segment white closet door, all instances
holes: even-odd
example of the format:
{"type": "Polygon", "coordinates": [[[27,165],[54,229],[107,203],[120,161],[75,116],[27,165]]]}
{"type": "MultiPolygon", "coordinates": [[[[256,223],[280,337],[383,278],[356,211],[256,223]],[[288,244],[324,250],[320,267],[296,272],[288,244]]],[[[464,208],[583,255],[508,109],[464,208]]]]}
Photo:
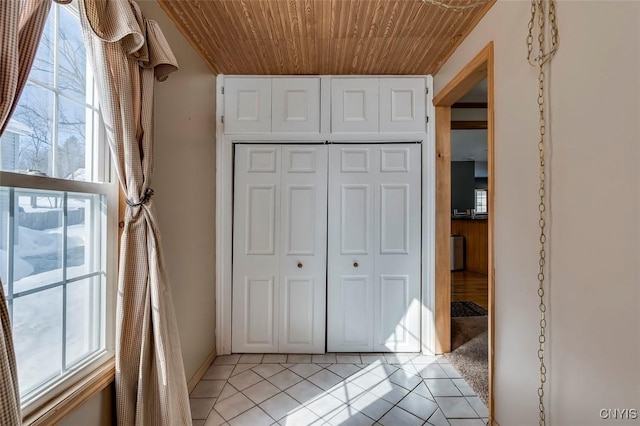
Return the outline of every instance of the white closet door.
{"type": "Polygon", "coordinates": [[[374,299],[374,342],[373,351],[416,352],[420,350],[420,289],[421,215],[421,159],[420,144],[390,145],[378,147],[376,162],[376,211],[374,216],[376,241],[374,274],[375,278],[374,299]]]}
{"type": "Polygon", "coordinates": [[[282,146],[282,218],[280,276],[280,326],[279,351],[296,353],[324,353],[325,346],[326,265],[327,195],[327,146],[282,146]]]}
{"type": "Polygon", "coordinates": [[[327,177],[327,146],[307,145],[237,145],[236,150],[234,208],[233,299],[232,352],[288,352],[323,353],[325,348],[326,264],[327,177]]]}
{"type": "Polygon", "coordinates": [[[375,163],[375,147],[366,145],[342,146],[334,145],[330,147],[329,158],[328,275],[328,303],[327,342],[329,351],[344,352],[371,351],[373,346],[374,260],[374,176],[372,167],[375,163]]]}
{"type": "Polygon", "coordinates": [[[235,149],[234,226],[233,248],[232,323],[232,352],[278,352],[279,273],[280,259],[280,232],[281,150],[280,146],[256,145],[237,145],[235,149]]]}
{"type": "Polygon", "coordinates": [[[420,147],[416,144],[398,145],[331,145],[329,156],[328,317],[327,341],[329,351],[418,351],[420,339],[420,217],[421,213],[420,182],[420,147]]]}

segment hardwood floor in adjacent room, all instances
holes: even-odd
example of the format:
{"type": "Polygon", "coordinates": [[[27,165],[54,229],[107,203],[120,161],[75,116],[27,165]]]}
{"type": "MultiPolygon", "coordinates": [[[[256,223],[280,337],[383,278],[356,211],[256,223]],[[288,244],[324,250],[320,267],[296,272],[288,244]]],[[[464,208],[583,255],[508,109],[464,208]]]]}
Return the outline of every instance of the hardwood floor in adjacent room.
{"type": "Polygon", "coordinates": [[[451,302],[464,301],[471,301],[488,310],[488,275],[467,271],[455,271],[451,273],[451,302]]]}

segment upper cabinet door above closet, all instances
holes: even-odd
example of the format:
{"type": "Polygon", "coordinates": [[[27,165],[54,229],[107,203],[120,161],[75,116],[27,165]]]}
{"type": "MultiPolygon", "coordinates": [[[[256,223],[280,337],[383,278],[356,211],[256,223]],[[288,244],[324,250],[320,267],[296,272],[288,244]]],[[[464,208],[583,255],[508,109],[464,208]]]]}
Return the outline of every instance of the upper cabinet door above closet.
{"type": "Polygon", "coordinates": [[[224,77],[223,86],[224,99],[221,114],[223,123],[222,127],[225,134],[301,135],[326,135],[329,140],[329,134],[385,134],[424,133],[426,128],[426,78],[416,76],[390,77],[322,77],[303,77],[294,76],[270,77],[237,77],[224,77]],[[321,132],[321,122],[326,123],[321,132]]]}
{"type": "Polygon", "coordinates": [[[272,133],[287,133],[291,132],[302,133],[319,133],[320,127],[320,78],[272,78],[272,133]]]}
{"type": "Polygon", "coordinates": [[[425,78],[404,78],[380,78],[379,83],[380,107],[380,132],[424,132],[426,123],[425,104],[425,78]]]}
{"type": "Polygon", "coordinates": [[[320,79],[316,77],[304,78],[242,78],[230,77],[225,79],[224,113],[224,132],[228,134],[269,133],[319,133],[320,121],[320,79]]]}
{"type": "Polygon", "coordinates": [[[224,113],[224,133],[271,133],[271,78],[225,78],[224,113]]]}
{"type": "Polygon", "coordinates": [[[331,129],[332,133],[350,132],[379,132],[378,78],[336,78],[331,81],[332,92],[331,95],[331,129]]]}

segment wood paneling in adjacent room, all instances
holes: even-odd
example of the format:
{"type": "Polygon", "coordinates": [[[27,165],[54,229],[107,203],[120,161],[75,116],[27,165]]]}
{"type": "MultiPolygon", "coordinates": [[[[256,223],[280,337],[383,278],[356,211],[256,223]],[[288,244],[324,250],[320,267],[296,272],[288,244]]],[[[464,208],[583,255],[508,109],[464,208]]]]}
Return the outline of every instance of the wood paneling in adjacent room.
{"type": "Polygon", "coordinates": [[[458,11],[414,0],[163,0],[158,0],[160,5],[199,53],[214,73],[233,74],[269,74],[273,75],[304,74],[434,74],[495,2],[495,0],[443,0],[448,4],[461,6],[476,3],[478,7],[458,11]]]}
{"type": "Polygon", "coordinates": [[[483,274],[488,274],[488,225],[487,220],[481,219],[451,219],[451,233],[455,235],[463,235],[465,238],[465,270],[483,274]]]}

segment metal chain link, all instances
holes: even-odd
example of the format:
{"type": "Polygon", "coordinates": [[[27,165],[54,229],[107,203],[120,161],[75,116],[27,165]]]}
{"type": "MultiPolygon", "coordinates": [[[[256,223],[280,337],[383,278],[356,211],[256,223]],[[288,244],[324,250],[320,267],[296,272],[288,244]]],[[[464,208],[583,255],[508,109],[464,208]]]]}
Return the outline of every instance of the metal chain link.
{"type": "Polygon", "coordinates": [[[539,158],[539,226],[540,230],[539,239],[539,262],[538,287],[540,323],[538,354],[540,378],[540,384],[538,388],[539,408],[539,426],[546,426],[546,414],[544,400],[544,390],[547,377],[547,370],[545,362],[545,348],[547,329],[546,314],[545,289],[546,241],[547,243],[546,226],[547,205],[546,196],[546,166],[545,162],[546,134],[545,109],[546,104],[545,95],[545,64],[551,60],[557,51],[558,43],[558,31],[556,19],[554,0],[531,0],[531,17],[528,25],[527,48],[527,59],[530,64],[538,67],[538,96],[539,138],[538,142],[539,158]],[[545,53],[545,26],[547,19],[550,24],[551,45],[549,52],[545,53]],[[534,28],[537,16],[537,34],[538,48],[537,57],[533,60],[534,28]],[[548,3],[548,13],[545,15],[545,3],[548,3]]]}
{"type": "Polygon", "coordinates": [[[486,5],[488,2],[488,0],[477,0],[472,3],[464,5],[459,6],[455,6],[450,3],[446,3],[442,1],[436,0],[421,0],[424,4],[437,6],[442,8],[451,10],[456,11],[462,11],[479,7],[486,5]]]}

